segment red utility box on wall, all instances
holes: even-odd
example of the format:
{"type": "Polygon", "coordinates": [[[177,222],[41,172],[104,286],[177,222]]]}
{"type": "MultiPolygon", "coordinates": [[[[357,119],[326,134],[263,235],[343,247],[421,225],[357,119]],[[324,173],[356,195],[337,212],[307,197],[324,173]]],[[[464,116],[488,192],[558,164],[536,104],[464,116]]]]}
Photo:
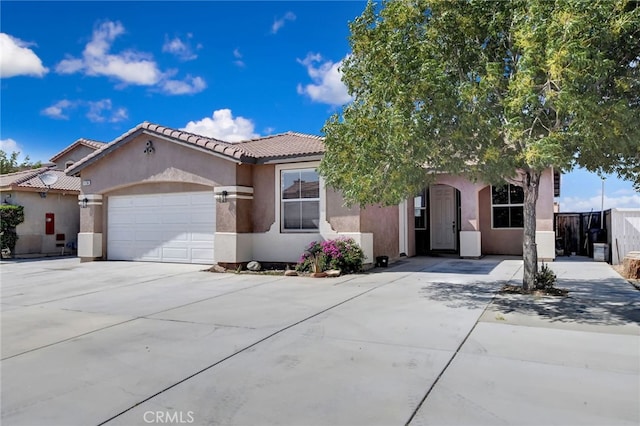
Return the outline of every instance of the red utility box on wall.
{"type": "Polygon", "coordinates": [[[54,234],[55,232],[55,218],[54,213],[46,213],[45,216],[45,234],[50,235],[54,234]]]}

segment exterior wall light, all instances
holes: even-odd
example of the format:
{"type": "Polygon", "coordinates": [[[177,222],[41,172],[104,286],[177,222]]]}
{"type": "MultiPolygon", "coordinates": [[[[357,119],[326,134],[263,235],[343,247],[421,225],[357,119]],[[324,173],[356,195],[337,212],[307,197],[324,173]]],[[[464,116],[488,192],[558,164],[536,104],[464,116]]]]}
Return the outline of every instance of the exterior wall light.
{"type": "Polygon", "coordinates": [[[80,201],[82,202],[81,207],[83,208],[87,208],[88,201],[87,197],[85,197],[80,201]]]}
{"type": "Polygon", "coordinates": [[[218,194],[217,195],[217,201],[220,203],[226,203],[227,201],[228,192],[225,189],[218,194]]]}

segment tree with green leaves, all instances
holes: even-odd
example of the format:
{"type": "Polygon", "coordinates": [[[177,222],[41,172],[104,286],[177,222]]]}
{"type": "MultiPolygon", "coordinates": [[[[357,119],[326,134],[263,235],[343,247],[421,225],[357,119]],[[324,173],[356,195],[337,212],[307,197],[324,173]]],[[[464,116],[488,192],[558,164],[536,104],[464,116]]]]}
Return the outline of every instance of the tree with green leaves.
{"type": "Polygon", "coordinates": [[[41,162],[39,161],[35,163],[30,162],[29,156],[26,156],[22,162],[19,162],[18,159],[20,152],[13,151],[9,156],[4,150],[0,150],[0,174],[4,174],[11,173],[23,170],[28,169],[38,168],[42,166],[41,162]]]}
{"type": "Polygon", "coordinates": [[[319,169],[328,185],[342,191],[348,204],[397,203],[418,193],[441,172],[463,174],[472,180],[495,184],[511,183],[524,188],[523,290],[533,290],[538,266],[535,238],[538,188],[542,172],[550,167],[567,172],[578,165],[596,173],[613,173],[640,183],[640,2],[622,0],[513,0],[464,0],[425,0],[403,1],[386,0],[379,4],[370,2],[362,14],[350,24],[352,53],[342,63],[343,80],[354,100],[329,119],[324,126],[326,153],[319,169]]]}

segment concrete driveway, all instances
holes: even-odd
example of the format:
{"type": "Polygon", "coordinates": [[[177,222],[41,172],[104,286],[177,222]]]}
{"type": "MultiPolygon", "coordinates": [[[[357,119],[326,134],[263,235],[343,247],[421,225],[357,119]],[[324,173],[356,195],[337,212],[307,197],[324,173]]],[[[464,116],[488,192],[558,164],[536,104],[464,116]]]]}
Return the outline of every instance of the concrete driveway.
{"type": "Polygon", "coordinates": [[[200,424],[243,425],[564,424],[640,424],[640,293],[603,263],[557,261],[552,266],[561,278],[560,286],[572,289],[571,298],[527,298],[496,294],[503,284],[521,278],[521,260],[490,258],[474,261],[437,258],[415,258],[366,274],[324,279],[202,272],[203,266],[120,262],[79,263],[76,258],[2,263],[2,425],[89,425],[200,424]]]}

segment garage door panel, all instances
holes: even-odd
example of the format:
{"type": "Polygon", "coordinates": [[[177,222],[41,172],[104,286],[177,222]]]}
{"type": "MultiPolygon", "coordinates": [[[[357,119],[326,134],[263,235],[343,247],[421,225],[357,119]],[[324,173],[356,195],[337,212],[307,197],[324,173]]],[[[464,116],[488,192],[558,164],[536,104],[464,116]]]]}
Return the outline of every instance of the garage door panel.
{"type": "Polygon", "coordinates": [[[134,206],[139,207],[159,207],[162,205],[160,197],[147,195],[145,196],[140,196],[134,197],[134,203],[133,201],[134,206]]]}
{"type": "MultiPolygon", "coordinates": [[[[126,208],[121,211],[116,211],[109,215],[109,221],[110,225],[126,224],[130,224],[131,220],[131,216],[132,212],[127,210],[126,208]]],[[[111,211],[111,205],[110,208],[111,211]]]]}
{"type": "Polygon", "coordinates": [[[207,224],[211,223],[214,213],[210,211],[200,211],[198,212],[192,212],[190,215],[190,220],[192,224],[207,224]]]}
{"type": "Polygon", "coordinates": [[[133,213],[134,223],[139,224],[162,224],[162,215],[157,211],[151,211],[137,210],[133,213]]]}
{"type": "Polygon", "coordinates": [[[167,224],[190,224],[190,219],[189,215],[181,211],[176,211],[174,212],[163,212],[162,217],[162,223],[167,224]]]}
{"type": "Polygon", "coordinates": [[[190,234],[193,242],[212,243],[214,240],[214,235],[205,233],[197,233],[195,232],[190,234]]]}
{"type": "Polygon", "coordinates": [[[212,203],[212,200],[209,193],[192,193],[191,196],[191,204],[195,206],[204,205],[208,206],[212,204],[213,204],[215,208],[215,203],[212,203]]]}
{"type": "Polygon", "coordinates": [[[214,258],[215,217],[215,200],[212,192],[200,192],[196,193],[162,194],[108,197],[108,259],[121,260],[134,260],[164,262],[197,263],[213,264],[214,258]]]}
{"type": "Polygon", "coordinates": [[[130,197],[110,197],[109,200],[109,208],[114,207],[119,208],[132,207],[134,204],[134,199],[130,197]]]}

